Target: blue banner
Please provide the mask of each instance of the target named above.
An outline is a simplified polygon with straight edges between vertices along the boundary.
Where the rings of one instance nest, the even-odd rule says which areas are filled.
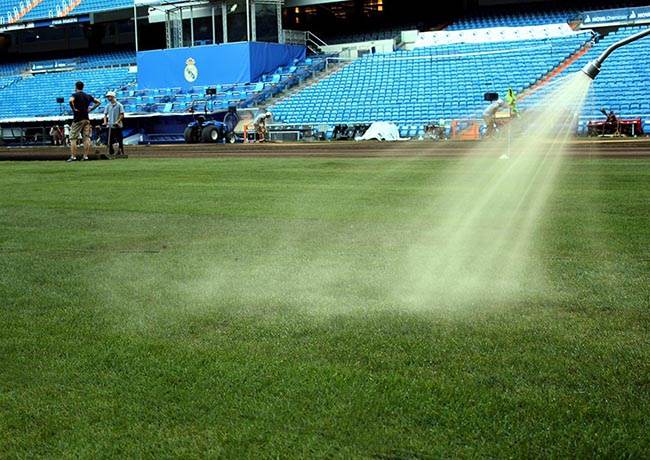
[[[231,44],[213,45],[139,52],[137,56],[138,72],[138,86],[143,89],[154,88],[189,88],[195,86],[205,86],[257,82],[263,74],[272,72],[281,66],[291,65],[295,59],[304,59],[306,54],[305,46],[285,45],[274,43],[241,42]]]
[[[304,46],[290,45],[286,45],[275,43],[250,42],[251,82],[257,82],[263,74],[267,74],[275,71],[278,67],[283,66],[291,65],[295,59],[302,60],[306,58],[306,49]]]
[[[68,17],[52,19],[39,20],[12,24],[0,27],[0,32],[5,32],[46,27],[60,26],[69,24],[86,23],[90,22],[90,15],[81,15],[83,16]]]
[[[581,23],[579,27],[582,29],[588,29],[596,27],[615,26],[630,26],[646,24],[650,23],[650,7],[631,7],[629,8],[613,9],[587,12],[580,15],[579,19]]]

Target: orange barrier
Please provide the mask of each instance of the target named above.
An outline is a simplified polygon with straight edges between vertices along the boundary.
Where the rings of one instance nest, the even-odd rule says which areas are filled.
[[[480,140],[480,129],[481,123],[475,120],[452,120],[451,125],[451,131],[450,136],[452,140]],[[461,126],[463,125],[468,125],[465,127]]]
[[[473,122],[468,129],[459,132],[458,139],[461,140],[480,140],[480,126],[478,122]]]

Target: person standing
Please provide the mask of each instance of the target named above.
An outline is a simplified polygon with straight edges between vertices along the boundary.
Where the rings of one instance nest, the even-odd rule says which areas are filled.
[[[63,141],[65,146],[69,145],[70,141],[70,128],[69,124],[65,123],[63,127],[63,135],[64,133]]]
[[[60,127],[57,125],[55,125],[50,128],[49,134],[51,138],[52,145],[56,146],[60,146],[62,142],[62,138],[63,136]]]
[[[116,98],[116,94],[110,90],[106,95],[109,103],[104,110],[104,115],[103,124],[109,127],[110,136],[107,140],[109,147],[109,154],[112,156],[116,154],[114,150],[114,144],[118,144],[118,155],[124,155],[123,138],[123,133],[124,107]]]
[[[517,106],[518,98],[518,97],[515,91],[511,88],[509,88],[506,95],[506,101],[510,109],[510,113],[512,117],[515,117],[519,115],[519,111]]]
[[[70,131],[70,139],[71,155],[67,162],[77,161],[77,141],[81,134],[84,150],[82,161],[87,160],[91,145],[91,126],[89,117],[89,113],[99,107],[101,102],[83,91],[84,87],[84,83],[78,80],[75,85],[75,91],[68,100],[73,113],[73,122]]]

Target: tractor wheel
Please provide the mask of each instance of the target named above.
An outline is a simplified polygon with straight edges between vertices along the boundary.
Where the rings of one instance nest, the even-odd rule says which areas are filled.
[[[231,144],[235,144],[237,141],[237,135],[236,137],[235,133],[230,133],[225,137],[227,138],[227,142]]]
[[[191,127],[186,127],[184,131],[184,136],[185,142],[189,144],[196,143],[197,141],[194,134],[194,129]]]
[[[213,126],[206,126],[202,131],[202,141],[206,143],[214,143],[218,142],[219,138],[219,131],[217,127]]]

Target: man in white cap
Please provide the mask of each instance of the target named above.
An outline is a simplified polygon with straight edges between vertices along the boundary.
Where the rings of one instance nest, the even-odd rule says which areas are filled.
[[[124,116],[124,106],[118,101],[117,101],[115,92],[110,91],[105,95],[109,103],[108,103],[104,111],[103,125],[109,127],[110,138],[107,139],[109,149],[109,153],[111,156],[115,155],[114,144],[119,144],[118,155],[124,155],[123,140],[123,136],[122,132]]]
[[[493,134],[497,131],[496,116],[497,112],[507,106],[506,102],[499,98],[494,101],[487,107],[483,113],[483,119],[486,125],[486,136],[489,136]]]
[[[253,123],[257,136],[257,142],[266,142],[266,136],[268,132],[267,127],[267,122],[271,120],[272,116],[271,112],[265,109],[261,109],[260,111],[254,119]]]

